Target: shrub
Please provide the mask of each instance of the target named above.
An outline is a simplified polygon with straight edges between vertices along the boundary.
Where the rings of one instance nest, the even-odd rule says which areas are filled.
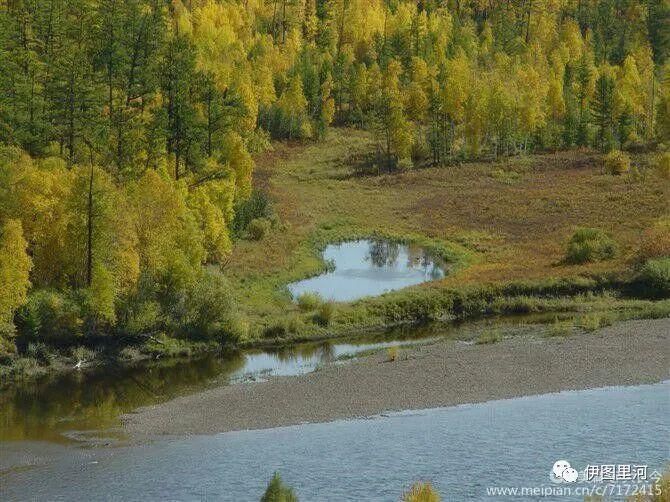
[[[304,324],[302,320],[299,316],[295,315],[279,319],[264,328],[262,334],[266,338],[284,338],[291,334],[299,333]]]
[[[436,490],[433,489],[430,483],[417,482],[412,486],[410,490],[403,495],[402,500],[404,502],[440,502],[440,497]]]
[[[286,324],[282,321],[278,321],[265,327],[262,332],[263,338],[284,338],[287,334],[287,328]]]
[[[16,347],[13,341],[8,337],[3,335],[0,328],[0,364],[2,361],[10,359],[16,352]]]
[[[201,278],[186,291],[183,299],[177,306],[173,313],[173,317],[177,323],[177,329],[184,335],[195,338],[212,338],[212,337],[233,339],[241,334],[238,332],[234,333],[235,319],[237,315],[235,303],[229,285],[223,276],[218,273],[208,271],[203,273]]]
[[[646,229],[642,237],[640,246],[639,255],[642,261],[652,258],[660,258],[666,256],[670,256],[670,217],[666,217],[658,220],[650,227]]]
[[[261,498],[261,502],[298,502],[298,499],[292,488],[283,483],[279,473],[275,472],[267,487],[265,492]]]
[[[670,295],[670,256],[662,258],[648,260],[643,267],[640,274],[640,278],[647,294],[654,296],[666,296]]]
[[[314,317],[314,321],[318,324],[322,326],[326,326],[330,324],[334,316],[336,309],[334,302],[328,301],[330,302],[325,302],[320,305]]]
[[[654,168],[656,173],[662,178],[666,179],[670,179],[670,152],[665,152],[660,155],[656,161]]]
[[[305,292],[300,295],[297,299],[297,303],[300,309],[305,312],[316,310],[323,302],[322,298],[317,293]]]
[[[575,264],[612,259],[616,253],[616,245],[609,235],[600,229],[588,228],[581,228],[574,233],[568,245],[566,256],[566,262]]]
[[[397,162],[397,166],[396,166],[399,171],[407,171],[413,169],[414,166],[411,158],[402,158]]]
[[[19,310],[18,323],[19,330],[24,336],[46,339],[81,335],[83,323],[81,305],[68,294],[49,290],[39,290],[34,292],[29,296],[27,304]]]
[[[127,362],[131,362],[138,361],[145,358],[145,356],[139,348],[134,346],[126,346],[120,350],[119,354],[120,360]]]
[[[503,338],[501,332],[494,330],[490,331],[486,331],[480,334],[478,338],[476,339],[475,344],[492,344],[500,342]]]
[[[670,502],[670,471],[666,471],[654,484],[654,495],[651,500],[654,502]]]
[[[515,171],[511,170],[506,170],[499,168],[493,170],[490,175],[491,177],[500,182],[509,185],[513,184],[521,180],[521,174]]]
[[[252,240],[258,241],[263,239],[269,234],[271,227],[271,222],[266,218],[257,218],[252,220],[249,224],[247,229],[248,237]]]
[[[139,335],[155,331],[160,325],[162,321],[161,306],[157,301],[149,300],[145,300],[139,297],[132,295],[125,300],[120,309],[121,313],[119,321],[120,326],[124,332],[131,335]]]
[[[550,337],[562,337],[570,335],[572,332],[572,324],[565,322],[555,320],[553,324],[549,325],[548,329],[546,331],[546,335]]]
[[[190,357],[192,354],[192,343],[185,340],[169,337],[164,334],[161,334],[157,336],[153,336],[144,344],[143,351],[153,356],[176,357]]]
[[[265,193],[260,191],[253,191],[249,198],[241,202],[236,206],[232,226],[232,230],[236,236],[241,236],[253,219],[260,218],[271,218],[272,214],[272,210],[269,199]]]
[[[620,175],[624,174],[630,170],[631,164],[630,157],[624,152],[617,150],[613,150],[605,156],[603,165],[605,173],[611,175]]]
[[[30,358],[37,360],[41,364],[46,365],[50,365],[55,362],[57,356],[56,352],[50,349],[46,344],[39,342],[29,343],[26,351],[26,355]]]
[[[286,331],[293,334],[299,333],[303,325],[303,321],[299,316],[295,315],[296,316],[290,316],[286,321]]]
[[[612,324],[612,319],[608,316],[601,314],[594,314],[592,315],[584,316],[580,318],[578,323],[579,327],[588,332],[592,332]]]
[[[70,352],[72,358],[75,362],[79,362],[83,363],[93,361],[96,357],[96,353],[95,351],[83,346],[73,348]]]

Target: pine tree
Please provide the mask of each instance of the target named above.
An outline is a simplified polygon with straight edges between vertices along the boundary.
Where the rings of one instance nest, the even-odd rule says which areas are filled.
[[[606,74],[601,74],[596,82],[595,91],[592,107],[592,112],[593,122],[597,128],[597,134],[596,145],[601,151],[608,152],[615,147],[616,139],[614,134],[614,130],[616,121],[614,114],[614,79],[610,76]]]

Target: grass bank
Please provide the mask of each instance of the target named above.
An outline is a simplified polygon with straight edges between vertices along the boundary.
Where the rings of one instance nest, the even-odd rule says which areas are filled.
[[[251,322],[248,344],[334,335],[404,322],[470,317],[500,313],[560,310],[618,309],[626,301],[613,296],[635,296],[635,256],[645,230],[668,212],[669,187],[652,174],[647,155],[634,156],[638,177],[603,175],[601,155],[590,151],[573,151],[506,159],[496,162],[474,162],[374,176],[362,176],[354,165],[374,147],[371,136],[362,130],[332,129],[324,142],[317,144],[280,144],[257,160],[256,186],[270,195],[279,224],[262,241],[238,241],[225,272],[235,286],[239,306]],[[372,236],[380,236],[423,245],[455,265],[443,280],[348,304],[336,305],[326,326],[314,321],[316,312],[304,312],[292,302],[286,284],[317,274],[327,269],[320,254],[327,243]],[[612,259],[591,263],[570,264],[564,259],[568,241],[578,227],[596,227],[613,236],[618,251]],[[591,300],[603,292],[607,299]],[[498,174],[515,172],[513,179]]]
[[[601,155],[590,151],[573,151],[423,169],[375,176],[364,175],[354,166],[374,148],[370,133],[352,129],[332,129],[321,143],[279,143],[256,160],[255,184],[271,199],[274,225],[260,240],[237,240],[230,259],[221,269],[229,281],[242,317],[248,321],[248,333],[241,346],[281,345],[298,341],[353,334],[397,324],[509,314],[556,312],[609,313],[637,318],[670,316],[669,301],[653,302],[639,297],[644,288],[635,287],[638,248],[648,229],[669,212],[670,185],[655,176],[646,155],[633,156],[637,176],[614,176],[603,174]],[[306,310],[292,301],[286,284],[324,272],[328,266],[320,254],[328,243],[368,237],[381,237],[422,246],[451,265],[449,274],[441,280],[346,304],[315,304]],[[197,342],[157,336],[123,340],[124,348],[87,346],[98,358],[131,361],[160,357],[187,357],[222,348],[215,343]],[[611,236],[617,251],[609,260],[573,264],[565,260],[566,248],[577,228],[597,228]],[[71,368],[80,360],[71,355],[72,349],[38,348],[1,369],[3,381],[21,374],[40,373],[52,367]],[[50,350],[59,353],[56,358],[39,355]]]

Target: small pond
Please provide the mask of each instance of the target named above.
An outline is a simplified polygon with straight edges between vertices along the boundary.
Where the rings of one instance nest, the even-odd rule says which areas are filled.
[[[373,296],[445,277],[446,267],[442,261],[420,246],[399,243],[382,239],[364,239],[328,245],[324,251],[323,258],[330,266],[330,271],[314,277],[289,284],[288,288],[295,299],[304,293],[317,293],[324,299],[336,301],[351,301],[368,296]]]

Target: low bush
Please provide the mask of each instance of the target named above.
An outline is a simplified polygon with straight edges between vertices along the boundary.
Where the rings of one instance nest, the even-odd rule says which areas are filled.
[[[394,293],[371,301],[372,312],[381,316],[388,322],[409,321],[420,322],[440,319],[451,312],[454,306],[454,300],[450,291],[437,296],[434,292],[425,290],[408,290]]]
[[[267,326],[262,331],[262,336],[265,338],[284,338],[292,334],[298,334],[303,329],[304,323],[302,319],[297,315],[291,315],[280,319],[279,319]]]
[[[487,331],[480,334],[478,338],[476,339],[475,344],[481,345],[484,344],[493,344],[502,341],[503,337],[500,332],[495,330]]]
[[[186,290],[172,313],[172,317],[176,323],[176,332],[191,338],[216,338],[220,340],[235,341],[244,334],[240,332],[240,320],[229,284],[221,274],[214,272],[203,272],[202,277]]]
[[[515,171],[511,170],[506,170],[498,168],[492,171],[490,175],[492,178],[504,184],[511,185],[516,183],[521,180],[521,174]]]
[[[610,236],[602,230],[593,228],[581,228],[574,233],[568,245],[566,255],[566,262],[574,264],[607,260],[614,258],[616,251],[616,245]]]
[[[96,351],[95,351],[83,346],[79,346],[74,348],[70,350],[71,358],[77,363],[84,363],[93,361],[96,357]]]
[[[334,303],[329,301],[321,304],[317,310],[314,316],[314,321],[318,324],[322,326],[328,326],[332,321],[334,317],[336,311],[336,307]]]
[[[317,293],[305,292],[298,296],[297,301],[298,306],[302,312],[307,312],[312,311],[317,309],[323,302],[322,298]]]
[[[54,363],[57,357],[57,353],[52,349],[45,344],[41,342],[36,342],[32,343],[29,343],[26,352],[26,356],[30,358],[36,359],[40,364],[48,366]]]
[[[286,331],[292,334],[296,334],[300,332],[304,324],[302,319],[299,316],[295,315],[287,318],[286,321]]]
[[[639,253],[639,258],[643,261],[653,258],[658,258],[670,256],[670,217],[665,217],[659,219],[651,226],[644,231],[641,241]]]
[[[670,256],[662,258],[651,259],[646,262],[640,273],[640,279],[647,295],[657,297],[665,297],[670,295]]]
[[[243,235],[251,221],[258,218],[271,218],[273,213],[269,198],[264,192],[258,191],[253,191],[250,197],[246,200],[241,201],[236,207],[232,224],[233,234],[239,237]]]
[[[132,346],[126,346],[119,351],[119,358],[123,361],[127,363],[141,360],[146,357],[138,347]]]
[[[0,366],[3,361],[8,360],[16,353],[16,347],[13,341],[9,336],[3,335],[0,330]]]
[[[288,332],[286,324],[282,321],[277,321],[263,328],[262,333],[263,338],[282,338],[286,336]]]
[[[568,336],[572,334],[573,328],[572,324],[568,322],[556,320],[553,324],[550,324],[545,332],[546,336],[553,337],[563,337]]]
[[[18,312],[17,324],[20,334],[29,338],[54,339],[81,335],[84,322],[81,305],[68,293],[57,292],[52,290],[37,290],[29,295],[28,302]]]
[[[670,179],[670,152],[665,152],[659,155],[654,166],[655,171],[661,178],[666,179]]]
[[[157,336],[153,336],[144,344],[143,351],[155,357],[189,357],[192,355],[193,351],[191,344],[186,340],[176,339],[162,334]]]
[[[279,473],[275,472],[267,487],[265,492],[261,498],[261,502],[298,502],[298,499],[292,488],[286,485],[282,480]]]
[[[266,218],[257,218],[252,220],[249,224],[247,228],[247,232],[249,239],[259,241],[265,238],[269,233],[271,229],[271,222]]]
[[[607,326],[611,325],[613,321],[611,317],[604,314],[594,314],[581,317],[578,322],[578,326],[585,331],[590,332],[596,331]]]
[[[436,490],[428,483],[417,482],[411,487],[409,491],[404,494],[403,493],[402,502],[440,502],[440,497]]]
[[[621,175],[627,173],[631,167],[631,161],[629,156],[624,152],[618,150],[614,150],[606,155],[603,162],[604,172],[610,175]]]

